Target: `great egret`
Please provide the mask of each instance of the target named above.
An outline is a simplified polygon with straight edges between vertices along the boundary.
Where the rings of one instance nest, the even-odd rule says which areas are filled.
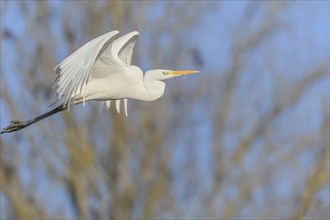
[[[127,117],[127,99],[136,99],[146,101],[152,101],[158,99],[164,94],[165,84],[162,80],[187,74],[199,73],[194,70],[185,70],[177,71],[161,69],[149,70],[143,75],[142,70],[138,67],[130,64],[134,45],[139,33],[135,31],[122,36],[118,37],[119,31],[112,31],[90,41],[70,55],[55,67],[56,78],[54,83],[54,87],[58,95],[58,100],[54,103],[57,107],[50,111],[42,115],[27,121],[11,121],[9,126],[2,130],[1,134],[19,130],[56,113],[71,108],[69,106],[87,102],[91,100],[104,101],[107,108],[110,108],[111,101],[115,101],[117,112],[120,113],[120,101],[124,100],[125,113]]]

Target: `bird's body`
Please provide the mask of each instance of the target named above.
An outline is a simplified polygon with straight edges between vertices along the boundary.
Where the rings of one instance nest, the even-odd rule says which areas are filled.
[[[106,76],[102,76],[102,73],[110,71],[104,64],[95,65],[91,73],[91,76],[88,83],[85,88],[84,96],[86,96],[86,100],[102,100],[100,101],[113,100],[127,98],[134,98],[130,96],[133,95],[139,87],[143,87],[143,74],[138,73],[134,72],[130,75],[125,72],[118,74],[117,73],[109,74]],[[132,80],[133,74],[135,80]],[[83,99],[83,96],[78,97]],[[115,81],[117,83],[111,83]]]
[[[127,99],[136,99],[146,101],[152,101],[158,99],[164,94],[165,84],[162,80],[186,74],[196,73],[199,71],[177,71],[157,69],[147,71],[144,75],[140,68],[131,64],[131,61],[134,45],[139,33],[135,31],[119,37],[119,31],[113,31],[92,40],[74,52],[55,67],[56,78],[54,84],[59,99],[54,103],[57,107],[43,115],[25,122],[16,121],[12,121],[10,125],[0,133],[6,133],[19,130],[60,111],[71,108],[70,106],[93,100],[96,101],[103,101],[109,109],[110,103],[115,100],[117,112],[120,113],[120,101],[124,100],[125,113],[127,117]]]

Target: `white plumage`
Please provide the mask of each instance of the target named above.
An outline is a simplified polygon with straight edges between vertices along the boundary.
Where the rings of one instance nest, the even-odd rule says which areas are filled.
[[[92,100],[104,102],[106,107],[110,108],[111,102],[115,100],[115,106],[118,113],[120,113],[120,109],[121,99],[124,103],[125,113],[127,117],[127,98],[148,101],[152,101],[158,99],[164,94],[165,84],[162,80],[186,74],[198,73],[198,71],[189,70],[183,71],[164,70],[164,69],[149,70],[144,75],[140,68],[131,64],[133,49],[134,45],[139,33],[135,31],[118,38],[119,31],[112,31],[90,41],[70,55],[55,67],[56,78],[54,84],[59,99],[54,104],[55,108],[44,114],[27,121],[20,121],[14,120],[10,122],[9,126],[3,129],[0,133],[8,133],[22,129],[65,109],[69,110],[71,105],[83,103]]]
[[[55,67],[56,78],[54,85],[59,99],[55,104],[69,107],[74,104],[84,103],[90,100],[104,101],[105,107],[110,108],[111,101],[115,101],[117,113],[120,113],[120,108],[121,100],[125,101],[124,102],[125,113],[127,117],[127,99],[129,98],[150,101],[157,99],[163,95],[165,87],[164,83],[159,81],[184,74],[195,73],[199,71],[182,71],[160,70],[149,70],[144,76],[142,71],[139,67],[131,65],[133,50],[134,45],[139,33],[135,31],[119,37],[119,31],[112,31],[92,40],[74,52]]]

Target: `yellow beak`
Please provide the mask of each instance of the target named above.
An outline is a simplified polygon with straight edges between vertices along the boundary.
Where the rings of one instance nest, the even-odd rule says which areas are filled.
[[[193,70],[181,70],[179,71],[172,71],[171,74],[175,75],[179,75],[192,74],[199,73],[199,71]]]

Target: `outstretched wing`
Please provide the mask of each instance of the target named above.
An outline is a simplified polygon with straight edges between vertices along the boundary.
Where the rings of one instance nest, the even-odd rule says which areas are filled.
[[[133,55],[133,50],[136,40],[139,35],[140,34],[136,31],[134,31],[120,37],[115,40],[111,48],[111,52],[113,56],[119,64],[120,63],[129,65],[131,63],[132,53]]]
[[[140,34],[138,32],[134,31],[120,37],[115,40],[112,44],[111,49],[111,53],[113,58],[118,64],[125,65],[129,65],[131,62],[133,51],[134,46],[137,38]],[[116,100],[116,109],[119,114],[120,112],[120,108],[121,100]],[[127,99],[123,99],[124,103],[125,114],[127,117]],[[110,106],[111,100],[105,101],[105,105],[109,110]],[[100,56],[104,56],[103,54]]]
[[[84,88],[87,83],[93,66],[96,60],[111,44],[117,37],[119,33],[118,31],[113,31],[108,33],[94,39],[90,41],[70,55],[59,64],[55,68],[56,78],[54,84],[59,99],[65,99],[62,104],[70,106],[71,104],[75,103],[77,97],[82,97],[85,102]]]

